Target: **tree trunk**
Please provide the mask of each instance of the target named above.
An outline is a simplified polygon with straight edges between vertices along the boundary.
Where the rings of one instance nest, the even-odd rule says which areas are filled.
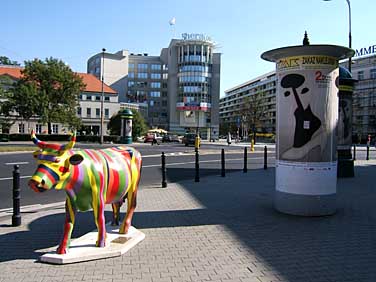
[[[52,127],[51,122],[48,122],[47,126],[48,124],[48,134],[51,135],[52,133]]]

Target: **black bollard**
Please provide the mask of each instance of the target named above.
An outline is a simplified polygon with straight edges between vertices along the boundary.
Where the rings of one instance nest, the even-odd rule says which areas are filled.
[[[197,148],[195,151],[195,182],[200,182],[199,171],[199,153]]]
[[[267,146],[265,146],[264,149],[264,168],[266,171],[267,167]]]
[[[356,144],[354,144],[353,149],[353,159],[355,162],[356,158]]]
[[[369,152],[370,146],[367,145],[366,158],[366,160],[369,160]]]
[[[12,226],[17,226],[21,225],[20,203],[20,176],[19,167],[18,165],[14,165],[13,178],[13,211],[12,222]]]
[[[244,163],[243,172],[246,173],[247,171],[247,149],[245,146],[244,151]]]
[[[225,156],[224,149],[222,149],[221,152],[221,177],[225,177]]]
[[[166,176],[166,171],[165,156],[164,152],[163,151],[161,156],[162,166],[162,188],[166,188],[167,187]]]

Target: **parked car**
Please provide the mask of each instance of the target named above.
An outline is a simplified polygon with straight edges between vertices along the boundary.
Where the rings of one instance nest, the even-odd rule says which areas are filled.
[[[177,136],[179,135],[171,134],[165,134],[164,136],[163,134],[162,141],[163,142],[175,142],[179,143],[180,141],[179,137]]]
[[[160,134],[154,133],[149,133],[147,134],[146,134],[144,139],[144,143],[153,142],[153,140],[154,140],[159,143],[162,141],[162,136],[158,135]]]
[[[185,146],[192,145],[194,146],[195,144],[196,134],[194,133],[186,133],[183,138],[182,141],[182,142]],[[200,145],[200,143],[201,139],[199,142],[199,147]]]

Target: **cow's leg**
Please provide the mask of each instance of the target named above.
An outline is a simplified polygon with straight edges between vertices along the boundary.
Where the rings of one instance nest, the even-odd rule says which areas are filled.
[[[130,190],[134,190],[128,192],[127,203],[127,211],[126,216],[123,221],[120,227],[119,232],[121,234],[127,234],[129,229],[130,228],[133,215],[134,212],[137,204],[137,191],[138,181],[134,188],[132,186]]]
[[[114,203],[112,204],[113,216],[112,220],[111,225],[116,226],[120,225],[119,224],[120,214],[120,208],[122,204],[122,200],[121,202]]]
[[[66,200],[65,207],[66,213],[66,217],[64,227],[64,234],[57,251],[58,254],[64,254],[66,253],[68,248],[69,248],[72,231],[74,226],[76,210],[72,205],[69,197],[67,197]]]
[[[105,246],[106,232],[105,224],[104,209],[104,200],[102,195],[99,200],[99,201],[95,207],[93,207],[95,221],[98,231],[98,237],[96,242],[96,246],[99,247],[103,247]]]

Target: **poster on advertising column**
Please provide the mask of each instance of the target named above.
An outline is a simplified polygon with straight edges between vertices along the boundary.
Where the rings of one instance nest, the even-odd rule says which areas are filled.
[[[338,117],[338,60],[332,57],[324,56],[307,55],[279,59],[277,63],[278,91],[277,100],[277,134],[278,138],[277,151],[277,163],[279,170],[277,178],[277,189],[283,192],[315,195],[335,193],[335,183],[328,183],[336,180],[336,128]],[[303,179],[307,176],[316,183],[314,185],[306,184]],[[296,175],[293,179],[288,176],[292,174]]]

